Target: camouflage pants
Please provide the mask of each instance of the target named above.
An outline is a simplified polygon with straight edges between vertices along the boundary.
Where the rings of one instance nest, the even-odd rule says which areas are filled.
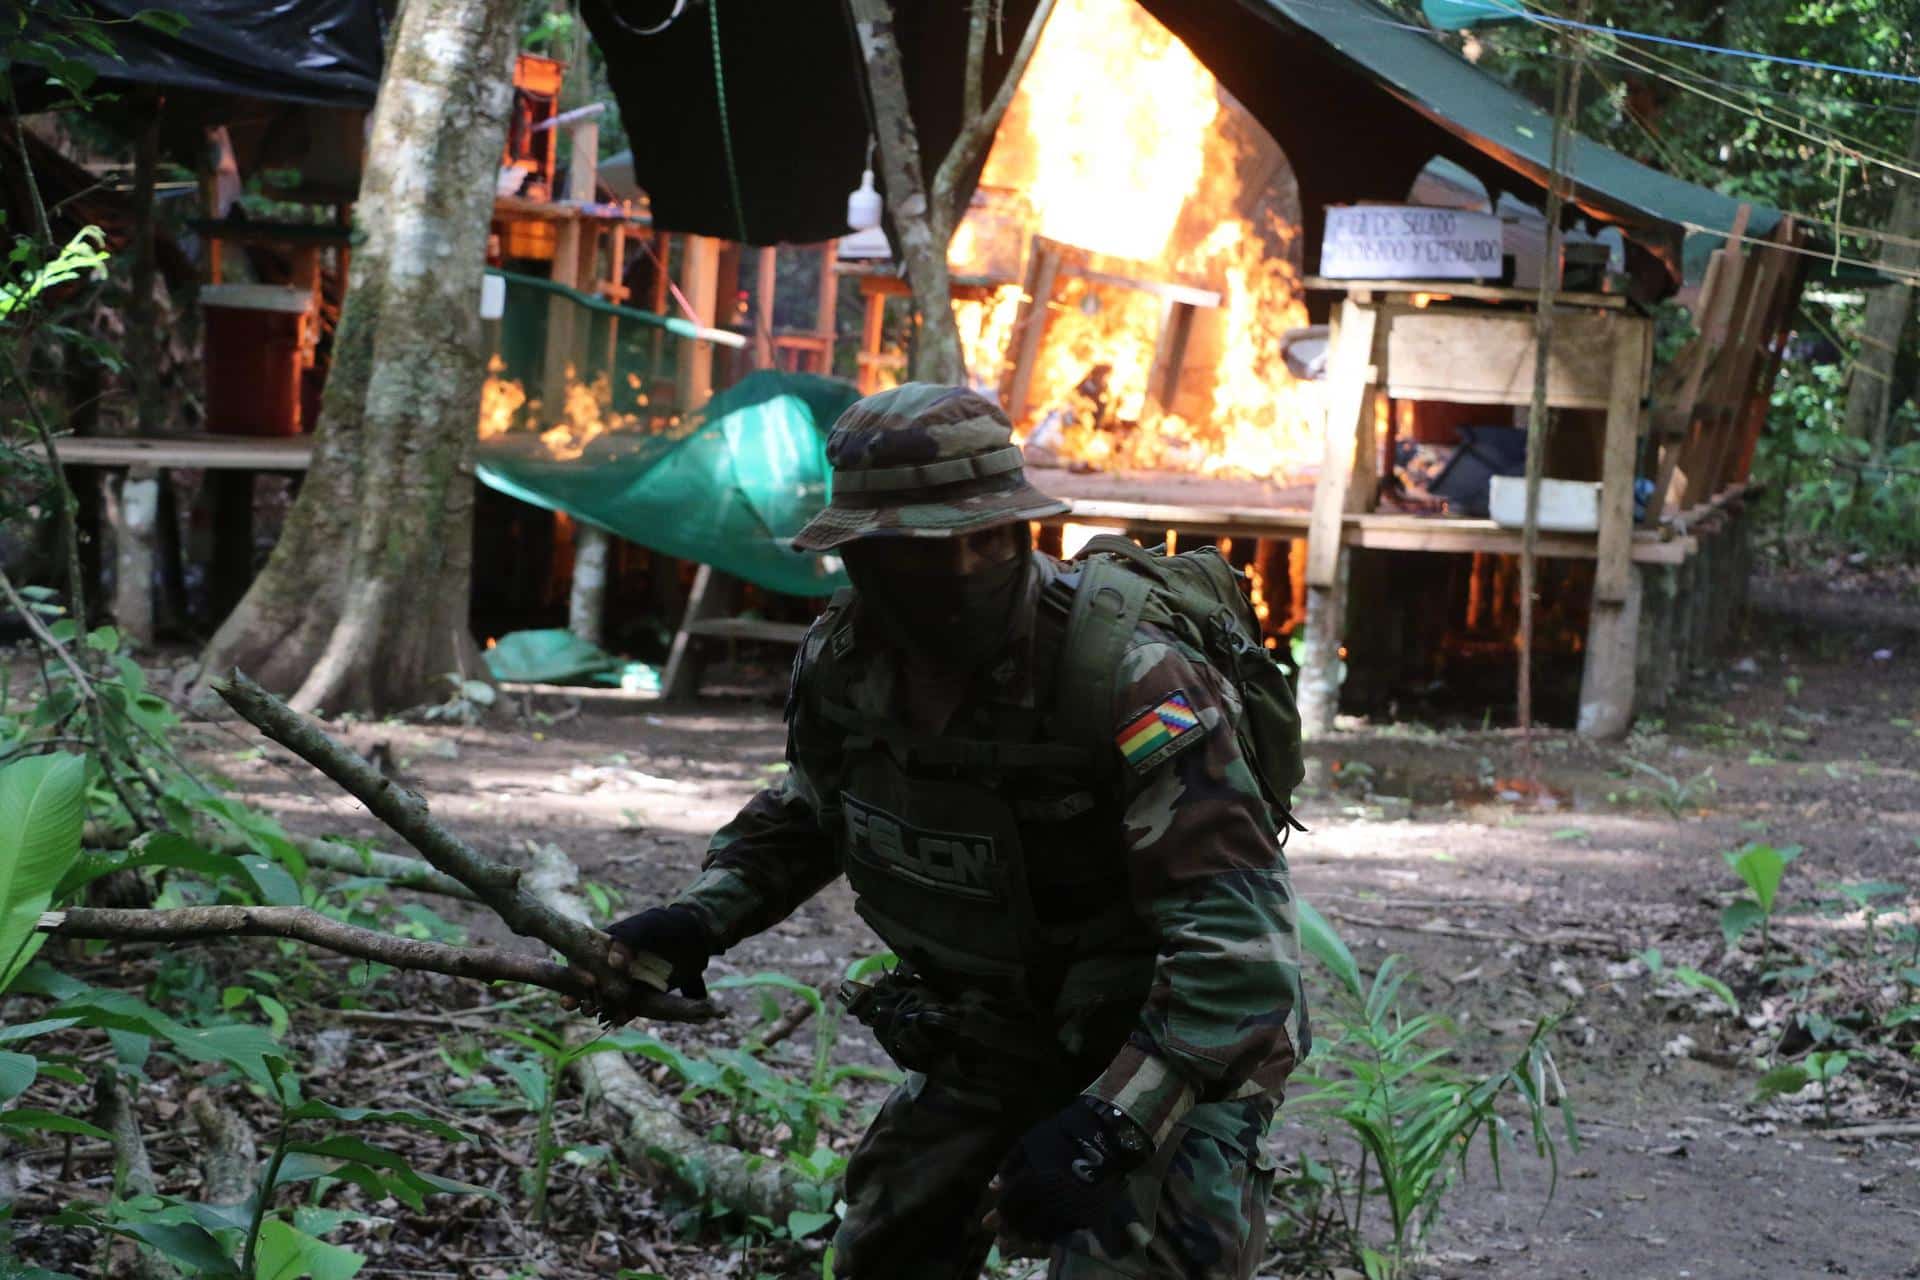
[[[847,1215],[835,1241],[835,1280],[975,1280],[993,1242],[979,1224],[989,1207],[986,1186],[1021,1132],[1057,1107],[1057,1102],[1033,1112],[1012,1105],[988,1110],[916,1075],[893,1092],[852,1158],[846,1178]],[[1048,1280],[1248,1280],[1263,1256],[1272,1172],[1260,1144],[1272,1103],[1258,1099],[1195,1107],[1150,1162],[1131,1176],[1102,1231],[1074,1233],[1053,1249]],[[1110,1250],[1101,1241],[1125,1242]]]

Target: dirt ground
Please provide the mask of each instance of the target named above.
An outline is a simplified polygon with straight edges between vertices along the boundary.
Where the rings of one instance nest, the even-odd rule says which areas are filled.
[[[1816,914],[1807,905],[1820,884],[1890,879],[1920,894],[1920,621],[1909,607],[1876,608],[1865,624],[1801,626],[1795,619],[1827,616],[1800,592],[1765,592],[1744,644],[1693,683],[1682,701],[1623,745],[1597,746],[1558,732],[1536,736],[1539,790],[1524,786],[1523,746],[1513,734],[1356,723],[1315,744],[1301,815],[1312,829],[1289,848],[1297,888],[1333,919],[1367,970],[1397,952],[1418,970],[1406,1003],[1446,1014],[1464,1066],[1485,1071],[1516,1050],[1537,1016],[1569,1008],[1554,1051],[1583,1136],[1579,1152],[1563,1154],[1554,1198],[1545,1163],[1514,1147],[1497,1188],[1482,1155],[1451,1196],[1418,1276],[1723,1280],[1824,1275],[1920,1277],[1920,1138],[1843,1142],[1823,1132],[1819,1107],[1795,1100],[1753,1104],[1752,1031],[1648,977],[1630,958],[1655,946],[1672,962],[1724,973],[1718,911],[1739,886],[1719,855],[1752,840],[1805,846],[1783,886],[1784,940],[1801,948],[1860,929],[1860,918]],[[691,711],[608,697],[519,699],[478,727],[362,722],[344,731],[363,750],[378,742],[444,821],[501,856],[516,856],[528,841],[557,841],[632,911],[666,898],[696,871],[707,836],[780,767],[779,673],[747,670]],[[223,729],[202,732],[200,758],[298,831],[376,833],[365,814],[302,768]],[[781,926],[715,962],[719,974],[775,969],[825,984],[851,959],[878,949],[838,885]],[[1841,1085],[1836,1111],[1844,1124],[1915,1118],[1920,1072],[1910,1063]],[[1272,1137],[1280,1162],[1354,1153],[1287,1120]],[[1746,1012],[1762,1019],[1764,994],[1747,987]],[[856,1034],[841,1049],[857,1058],[874,1053]]]

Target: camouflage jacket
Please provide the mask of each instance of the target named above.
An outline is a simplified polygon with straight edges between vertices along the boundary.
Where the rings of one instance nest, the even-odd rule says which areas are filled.
[[[1232,729],[1241,709],[1234,689],[1191,647],[1165,630],[1143,623],[1128,646],[1105,744],[1117,826],[1111,833],[1112,850],[1124,863],[1132,912],[1153,959],[1151,979],[1134,1033],[1085,1092],[1116,1104],[1159,1140],[1195,1102],[1278,1093],[1294,1065],[1303,1030],[1297,933],[1288,870],[1276,829]],[[772,926],[843,872],[839,797],[823,782],[822,747],[833,732],[808,709],[809,676],[822,659],[825,619],[812,630],[798,658],[789,706],[788,774],[756,797],[713,838],[702,875],[676,899],[695,910],[724,946]],[[1009,659],[981,670],[950,724],[964,722],[971,702],[1032,707],[1050,681],[1036,679],[1034,614],[1042,587],[1063,571],[1058,562],[1037,554],[1027,602],[1008,644]],[[858,693],[883,704],[895,696],[898,660],[879,643],[867,652],[863,636]]]

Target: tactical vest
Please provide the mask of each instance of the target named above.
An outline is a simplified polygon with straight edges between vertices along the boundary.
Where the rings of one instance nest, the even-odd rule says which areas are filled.
[[[849,592],[836,598],[803,655],[806,689],[796,688],[797,714],[808,718],[809,771],[822,770],[823,818],[834,831],[859,914],[913,970],[952,995],[986,993],[1001,1011],[1058,1021],[1109,1003],[1132,1014],[1145,998],[1155,957],[1152,936],[1132,908],[1120,834],[1122,781],[1109,739],[1064,741],[1051,702],[1073,577],[1044,557],[1034,558],[1043,579],[1034,651],[1035,707],[968,699],[947,732],[927,735],[877,709],[855,706],[859,660]]]

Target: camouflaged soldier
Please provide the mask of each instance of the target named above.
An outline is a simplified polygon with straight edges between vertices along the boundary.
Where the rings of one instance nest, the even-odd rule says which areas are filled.
[[[616,966],[634,949],[668,959],[674,988],[700,996],[708,957],[781,920],[840,874],[849,878],[859,912],[902,963],[871,988],[849,984],[849,1005],[907,1072],[851,1160],[834,1273],[853,1280],[928,1280],[977,1276],[994,1232],[1052,1247],[1052,1277],[1249,1277],[1262,1257],[1270,1169],[1260,1141],[1305,1038],[1293,909],[1281,838],[1234,732],[1242,707],[1235,686],[1171,630],[1144,623],[1120,638],[1116,690],[1094,733],[1071,732],[1054,695],[1077,658],[1062,643],[1082,570],[1030,550],[1029,521],[1068,509],[1025,483],[1007,419],[993,403],[964,389],[912,384],[860,400],[834,426],[827,448],[835,479],[832,503],[794,539],[802,550],[841,552],[852,582],[811,629],[796,662],[788,708],[790,772],[714,837],[702,875],[674,901],[614,925]]]

